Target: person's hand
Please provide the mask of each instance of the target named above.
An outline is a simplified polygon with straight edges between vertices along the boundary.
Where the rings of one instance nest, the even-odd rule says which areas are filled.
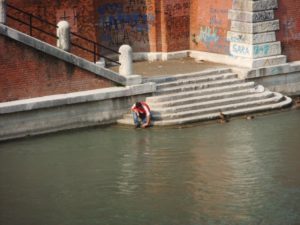
[[[148,126],[148,124],[144,124],[143,123],[142,128],[147,128]]]

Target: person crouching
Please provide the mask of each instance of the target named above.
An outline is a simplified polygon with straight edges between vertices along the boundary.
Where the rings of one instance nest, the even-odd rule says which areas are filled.
[[[150,126],[151,120],[151,114],[150,107],[144,102],[136,102],[131,108],[132,113],[135,126],[137,128],[141,126],[142,128],[146,128]]]

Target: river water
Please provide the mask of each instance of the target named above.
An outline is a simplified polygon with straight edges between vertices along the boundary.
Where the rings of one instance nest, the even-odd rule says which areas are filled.
[[[191,127],[136,129],[115,126],[103,128],[92,128],[30,138],[0,144],[0,225],[7,225],[179,225],[300,225],[300,109],[258,117],[250,121],[241,118],[233,120],[226,124],[199,124]]]

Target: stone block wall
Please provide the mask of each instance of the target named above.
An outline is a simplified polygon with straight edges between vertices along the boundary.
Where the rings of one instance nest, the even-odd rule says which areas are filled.
[[[3,102],[36,97],[50,95],[81,91],[108,87],[115,86],[112,82],[98,76],[82,69],[51,56],[47,55],[32,48],[19,43],[7,37],[0,35],[0,85],[0,102]]]
[[[254,44],[278,41],[281,42],[282,54],[287,55],[288,61],[300,60],[300,16],[299,12],[300,6],[300,1],[290,0],[269,0],[257,1],[253,4],[245,0],[215,0],[211,1],[205,0],[104,0],[100,1],[92,0],[62,0],[58,1],[44,0],[27,1],[19,0],[7,0],[7,2],[41,17],[45,18],[51,22],[56,24],[59,20],[64,18],[70,22],[73,31],[98,41],[117,50],[121,44],[130,44],[135,52],[168,52],[184,50],[188,49],[230,55],[230,44],[227,39],[227,32],[231,30],[231,21],[228,16],[234,21],[262,22],[259,27],[247,28],[256,30],[265,34],[243,37]],[[238,3],[241,13],[232,13],[233,3]],[[248,13],[242,10],[253,6],[254,13]],[[79,52],[88,58],[92,61],[92,55],[84,52]],[[47,41],[55,44],[55,40],[42,35]],[[264,4],[269,4],[271,10],[260,11],[266,8]],[[28,33],[28,28],[17,23],[21,28]],[[274,4],[278,4],[278,10],[273,11]],[[234,23],[232,27],[239,27],[240,23]],[[86,47],[93,48],[85,43],[80,43]],[[272,31],[268,33],[269,27],[273,27]],[[275,35],[273,30],[279,28]],[[231,38],[237,38],[233,33]],[[46,27],[42,23],[40,27]],[[8,22],[13,23],[9,18]]]

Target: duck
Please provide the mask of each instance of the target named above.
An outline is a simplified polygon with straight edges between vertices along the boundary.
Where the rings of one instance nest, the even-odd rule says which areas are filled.
[[[219,122],[221,123],[225,123],[229,122],[229,116],[225,114],[220,110],[219,111],[219,119],[220,117]]]
[[[251,120],[255,118],[253,115],[247,115],[249,116],[245,116],[246,121],[247,120]]]

